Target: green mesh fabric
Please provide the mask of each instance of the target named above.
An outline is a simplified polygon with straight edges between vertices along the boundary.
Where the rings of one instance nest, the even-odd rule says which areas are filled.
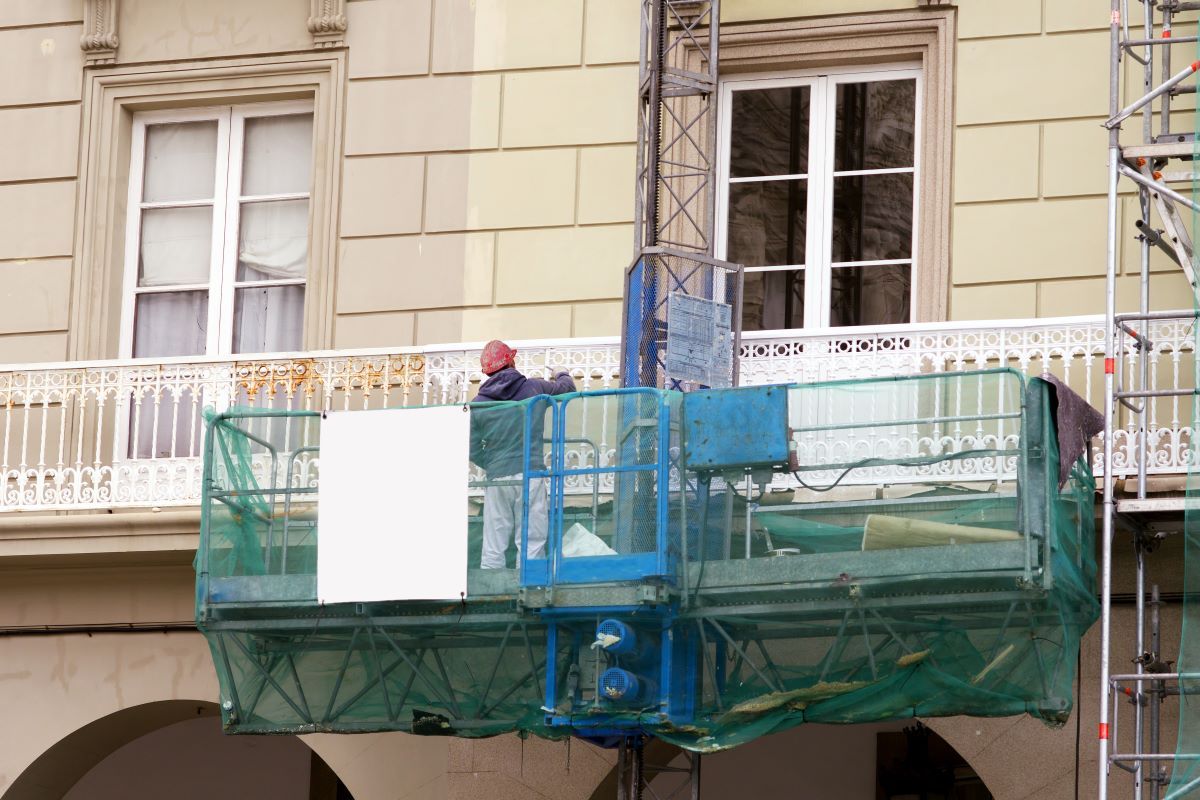
[[[206,454],[206,502],[197,570],[197,619],[213,650],[227,731],[239,733],[406,730],[433,735],[485,736],[514,730],[544,736],[601,735],[633,726],[692,750],[719,750],[806,722],[864,722],[916,716],[1031,714],[1055,726],[1068,717],[1080,637],[1096,618],[1092,478],[1085,462],[1076,463],[1065,486],[1058,487],[1058,456],[1046,384],[1004,370],[788,387],[788,433],[795,455],[795,474],[700,468],[688,462],[689,442],[677,393],[581,394],[473,409],[473,428],[489,417],[506,416],[524,440],[500,454],[529,452],[530,474],[548,481],[550,550],[559,552],[544,582],[519,589],[516,547],[509,547],[507,569],[479,569],[484,492],[504,477],[480,468],[489,437],[506,424],[473,430],[473,460],[456,479],[472,481],[467,599],[460,603],[380,603],[321,606],[315,602],[316,498],[320,417],[235,410],[212,418]],[[669,701],[618,706],[599,690],[599,675],[616,664],[673,687]],[[599,620],[609,614],[625,619],[650,644],[625,661],[593,646]],[[652,564],[659,580],[601,580],[611,569],[638,569]],[[382,500],[380,523],[402,524],[402,518]]]
[[[1200,498],[1200,478],[1196,469],[1200,461],[1200,444],[1194,435],[1187,442],[1189,461],[1184,518],[1184,563],[1182,619],[1176,668],[1181,675],[1200,676],[1200,606],[1197,602],[1197,592],[1200,585],[1200,516],[1195,505]],[[1176,743],[1176,755],[1190,755],[1200,752],[1200,679],[1185,676],[1179,683],[1179,719]],[[1185,758],[1173,761],[1168,788],[1164,797],[1169,800],[1187,797],[1200,797],[1200,760]],[[1192,426],[1200,419],[1200,395],[1193,395],[1190,401]],[[1200,362],[1192,357],[1192,387],[1200,387]],[[1193,211],[1191,218],[1191,234],[1193,243],[1200,232],[1197,213]],[[1193,326],[1194,354],[1200,344],[1200,326]],[[1200,313],[1200,295],[1193,286],[1193,309]],[[1192,198],[1200,197],[1197,175],[1193,172]],[[1200,135],[1195,140],[1193,164],[1200,158]],[[1200,130],[1200,106],[1193,117],[1194,130]]]
[[[1195,466],[1189,470],[1186,495],[1188,499],[1184,515],[1184,552],[1182,624],[1176,668],[1184,678],[1179,681],[1179,718],[1176,745],[1177,754],[1195,754],[1200,746],[1200,681],[1195,677],[1200,671],[1200,610],[1196,598],[1196,587],[1200,586],[1200,514],[1195,509],[1194,504],[1198,496]],[[1164,797],[1168,800],[1200,796],[1200,761],[1186,758],[1174,761],[1168,787]],[[1189,445],[1193,465],[1197,464],[1197,443],[1193,440]],[[1192,419],[1197,419],[1197,400],[1193,399]]]

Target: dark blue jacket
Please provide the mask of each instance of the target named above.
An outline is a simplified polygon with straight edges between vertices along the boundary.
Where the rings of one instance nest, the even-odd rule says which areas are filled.
[[[472,407],[470,460],[484,470],[490,479],[520,473],[525,469],[521,443],[525,440],[525,421],[529,405],[513,403],[542,395],[558,395],[576,391],[573,379],[565,372],[558,373],[553,381],[526,377],[512,366],[492,374],[481,386]],[[544,409],[535,409],[529,433],[530,463],[536,468],[543,468]]]

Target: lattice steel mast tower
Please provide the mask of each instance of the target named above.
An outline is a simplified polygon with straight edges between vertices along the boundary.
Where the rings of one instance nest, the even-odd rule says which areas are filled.
[[[736,354],[740,336],[741,267],[714,258],[715,229],[719,0],[642,0],[640,7],[640,44],[635,219],[635,257],[626,277],[622,351],[622,384],[686,389],[697,385],[732,385],[737,383]],[[675,348],[667,333],[672,295],[695,298],[694,308],[704,312],[706,300],[729,307],[716,334],[721,353],[715,366],[704,375],[678,368],[679,358],[668,364]]]
[[[1100,574],[1102,611],[1101,627],[1098,797],[1107,799],[1112,766],[1133,774],[1133,797],[1174,800],[1200,787],[1200,780],[1167,776],[1192,766],[1187,753],[1163,751],[1161,705],[1168,697],[1180,697],[1180,672],[1170,670],[1160,646],[1158,585],[1147,586],[1147,558],[1164,536],[1183,532],[1184,497],[1147,498],[1146,484],[1150,455],[1158,444],[1153,404],[1166,398],[1194,397],[1196,389],[1159,387],[1150,366],[1156,339],[1176,327],[1187,328],[1196,324],[1196,312],[1150,312],[1150,264],[1152,251],[1160,250],[1182,270],[1195,295],[1197,262],[1191,234],[1180,207],[1193,213],[1199,209],[1189,188],[1176,191],[1167,184],[1194,181],[1194,165],[1183,171],[1172,165],[1194,164],[1196,138],[1191,114],[1171,113],[1177,97],[1197,91],[1191,78],[1200,64],[1190,60],[1182,69],[1172,65],[1172,45],[1189,45],[1192,52],[1197,41],[1194,21],[1189,22],[1189,35],[1176,35],[1180,12],[1200,9],[1200,3],[1175,0],[1141,0],[1141,19],[1131,19],[1129,0],[1111,0],[1108,132],[1107,260],[1103,523]],[[1136,617],[1134,641],[1117,652],[1130,652],[1133,670],[1113,675],[1109,663],[1113,647],[1113,543],[1119,527],[1132,533]],[[1119,190],[1122,177],[1136,186],[1139,208],[1136,234],[1139,241],[1139,311],[1116,313],[1116,286],[1122,229],[1119,223]],[[1122,427],[1122,413],[1134,425],[1128,432],[1137,462],[1137,496],[1117,498],[1114,471],[1114,439]],[[1141,66],[1141,88],[1130,92],[1136,99],[1124,97],[1126,58]],[[1132,706],[1132,734],[1119,737],[1121,698]],[[1136,141],[1120,133],[1140,128]],[[1140,115],[1140,127],[1125,123]],[[1170,772],[1163,765],[1176,764]]]

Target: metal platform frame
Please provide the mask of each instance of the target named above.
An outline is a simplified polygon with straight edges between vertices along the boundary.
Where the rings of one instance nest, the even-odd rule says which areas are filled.
[[[1147,558],[1161,537],[1182,531],[1184,512],[1190,507],[1186,498],[1147,498],[1146,483],[1149,449],[1149,405],[1161,398],[1195,396],[1196,389],[1160,389],[1155,386],[1148,355],[1155,346],[1149,335],[1156,321],[1197,319],[1194,312],[1150,312],[1150,261],[1152,250],[1160,250],[1182,269],[1195,292],[1198,263],[1187,220],[1200,208],[1192,198],[1191,187],[1174,189],[1168,184],[1194,181],[1195,136],[1192,110],[1171,112],[1176,97],[1197,92],[1193,76],[1200,62],[1172,66],[1171,44],[1196,44],[1196,22],[1188,21],[1186,35],[1178,35],[1178,13],[1200,9],[1200,3],[1181,0],[1111,0],[1108,142],[1105,404],[1102,553],[1100,566],[1101,618],[1098,798],[1106,800],[1113,766],[1133,774],[1133,797],[1172,800],[1184,792],[1165,793],[1170,773],[1165,765],[1198,755],[1161,752],[1161,703],[1178,693],[1179,674],[1169,670],[1161,651],[1158,585],[1148,583]],[[1118,528],[1131,532],[1135,565],[1135,641],[1129,644],[1134,672],[1111,673],[1113,544]],[[1119,227],[1119,191],[1122,177],[1136,186],[1140,212],[1135,231],[1140,243],[1138,312],[1116,313],[1116,283],[1121,235],[1135,232]],[[1112,470],[1114,432],[1121,423],[1122,408],[1137,425],[1137,497],[1117,498]],[[1132,706],[1133,749],[1117,753],[1116,736],[1122,721],[1118,699]],[[1141,66],[1142,87],[1126,91],[1125,69],[1132,61]],[[1140,116],[1140,141],[1122,143],[1120,133]]]

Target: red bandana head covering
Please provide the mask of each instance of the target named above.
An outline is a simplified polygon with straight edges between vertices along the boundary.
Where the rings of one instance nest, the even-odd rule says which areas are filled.
[[[490,375],[514,364],[517,351],[500,340],[491,340],[484,348],[480,357],[481,368],[484,374]]]

